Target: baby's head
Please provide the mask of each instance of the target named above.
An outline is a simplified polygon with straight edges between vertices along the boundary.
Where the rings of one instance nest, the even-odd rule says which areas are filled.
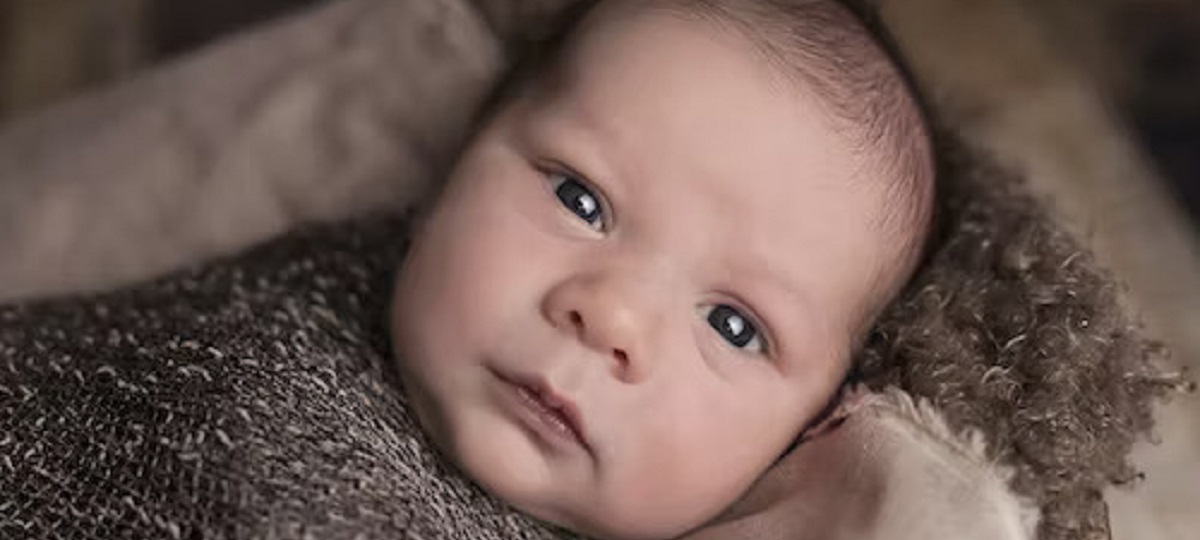
[[[399,278],[392,323],[404,384],[421,422],[439,448],[482,486],[523,511],[581,532],[606,537],[643,538],[675,536],[714,517],[748,488],[826,409],[848,372],[854,350],[877,314],[907,281],[919,256],[932,210],[933,162],[923,118],[897,67],[853,14],[833,0],[686,0],[650,2],[604,1],[586,13],[552,57],[506,92],[464,151],[411,246]]]

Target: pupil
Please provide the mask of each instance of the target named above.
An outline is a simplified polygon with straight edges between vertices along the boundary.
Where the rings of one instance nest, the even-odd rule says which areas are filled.
[[[756,330],[750,325],[748,321],[733,308],[726,305],[719,305],[712,310],[708,317],[709,324],[730,343],[739,348],[745,347],[756,336]]]
[[[600,210],[598,202],[588,189],[576,181],[568,179],[562,182],[556,190],[556,194],[562,203],[566,205],[571,211],[590,224],[594,224],[599,218]]]

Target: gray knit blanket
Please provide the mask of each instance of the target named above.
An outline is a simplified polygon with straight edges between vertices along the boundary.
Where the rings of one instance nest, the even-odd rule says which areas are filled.
[[[123,538],[217,539],[224,538],[513,538],[548,539],[559,535],[503,506],[462,478],[430,449],[398,389],[389,359],[386,320],[391,275],[403,249],[403,225],[393,219],[306,230],[239,256],[132,288],[100,295],[0,307],[0,538],[118,539]]]

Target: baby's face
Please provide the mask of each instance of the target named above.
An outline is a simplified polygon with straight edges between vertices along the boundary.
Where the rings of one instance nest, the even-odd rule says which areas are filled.
[[[854,332],[878,287],[887,245],[876,224],[883,199],[849,143],[830,124],[819,102],[788,87],[737,37],[700,22],[649,13],[601,24],[573,48],[554,87],[526,91],[503,108],[468,147],[404,262],[394,304],[394,339],[410,401],[436,444],[484,488],[528,513],[588,534],[634,538],[675,536],[717,515],[766,470],[826,404],[846,371]]]

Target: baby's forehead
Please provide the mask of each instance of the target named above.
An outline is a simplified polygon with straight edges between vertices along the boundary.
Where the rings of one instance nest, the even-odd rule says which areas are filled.
[[[846,57],[864,59],[865,66],[817,60],[845,52],[816,40],[790,47],[806,47],[812,54],[764,62],[764,43],[785,39],[769,31],[758,37],[727,20],[693,16],[692,3],[656,2],[653,6],[674,6],[679,9],[648,8],[641,2],[604,3],[571,34],[547,84],[538,84],[539,112],[553,111],[560,143],[584,149],[578,153],[595,158],[610,170],[601,175],[635,182],[626,190],[665,191],[649,198],[660,203],[659,213],[674,212],[669,193],[702,192],[713,215],[718,228],[741,222],[757,224],[743,229],[739,242],[771,240],[779,251],[829,238],[845,243],[872,244],[886,232],[886,246],[876,248],[902,260],[912,259],[922,243],[932,202],[932,166],[921,118],[896,71],[881,50],[872,55],[858,50]],[[839,79],[855,80],[859,68],[892,77],[847,102],[849,87]],[[860,204],[857,212],[834,213],[812,227],[795,222],[850,204]],[[855,35],[860,47],[870,44],[870,35],[851,18],[840,31]],[[796,31],[814,31],[810,20]],[[877,110],[882,119],[862,112]],[[825,73],[833,65],[844,72]],[[811,80],[838,88],[821,88]]]
[[[849,197],[877,199],[885,171],[863,156],[855,141],[829,116],[826,105],[808,94],[781,87],[776,71],[765,66],[749,41],[710,22],[666,12],[642,9],[629,12],[599,13],[597,22],[585,24],[556,76],[558,81],[533,94],[532,124],[565,146],[578,147],[583,157],[600,161],[593,169],[603,170],[601,175],[636,180],[640,189],[681,188],[707,192],[716,203],[724,203],[722,214],[782,214],[788,218],[805,201],[847,192]],[[670,182],[686,178],[681,186]]]
[[[853,142],[864,178],[872,178],[894,196],[881,219],[894,232],[925,231],[932,212],[935,168],[930,130],[921,103],[883,28],[869,26],[838,0],[796,0],[783,9],[771,3],[740,0],[673,1],[649,2],[614,0],[600,3],[568,41],[567,49],[575,49],[591,35],[606,32],[610,39],[627,42],[635,55],[646,51],[633,41],[645,37],[637,32],[611,31],[636,26],[658,31],[650,36],[663,38],[663,29],[688,21],[693,32],[746,45],[739,59],[773,76],[778,90],[793,96],[796,102],[811,105],[805,112],[827,117],[840,135]],[[567,73],[597,58],[568,54],[563,59],[568,65]],[[735,109],[743,105],[739,101],[712,104]],[[690,90],[686,80],[677,89],[680,95]]]

